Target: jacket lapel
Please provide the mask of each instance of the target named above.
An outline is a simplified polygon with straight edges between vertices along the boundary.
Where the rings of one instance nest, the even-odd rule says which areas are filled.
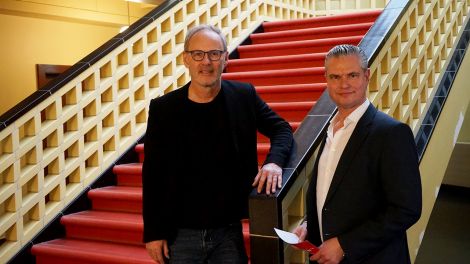
[[[334,194],[337,188],[346,174],[357,152],[361,146],[367,136],[369,132],[369,126],[371,122],[374,118],[377,110],[371,103],[366,111],[359,121],[354,130],[341,156],[336,169],[325,201],[325,206]]]

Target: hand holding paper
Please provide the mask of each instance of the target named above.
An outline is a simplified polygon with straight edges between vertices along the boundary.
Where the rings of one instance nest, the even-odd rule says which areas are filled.
[[[282,230],[275,228],[274,229],[276,233],[283,241],[296,247],[303,250],[307,251],[311,254],[315,254],[319,251],[318,247],[317,247],[308,241],[307,240],[301,241],[297,235],[293,233]]]

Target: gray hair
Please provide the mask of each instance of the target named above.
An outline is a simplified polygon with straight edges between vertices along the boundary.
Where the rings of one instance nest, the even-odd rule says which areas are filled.
[[[190,29],[187,33],[185,39],[184,46],[184,50],[186,51],[188,50],[189,42],[194,35],[199,32],[205,30],[213,32],[217,34],[220,38],[222,42],[224,51],[227,51],[227,45],[225,37],[222,33],[220,29],[211,25],[209,25],[201,24]]]
[[[368,69],[368,59],[364,51],[359,47],[354,45],[346,44],[341,44],[343,45],[338,45],[332,48],[327,54],[325,58],[325,68],[327,63],[327,62],[330,58],[335,57],[346,56],[351,55],[355,55],[359,57],[361,63],[361,67],[364,71]]]

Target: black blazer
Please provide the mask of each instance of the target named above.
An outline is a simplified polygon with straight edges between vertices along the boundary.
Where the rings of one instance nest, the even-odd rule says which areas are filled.
[[[406,230],[420,218],[422,201],[420,176],[416,148],[412,131],[407,125],[399,122],[379,111],[371,104],[357,124],[342,154],[332,180],[322,211],[324,240],[337,236],[346,256],[342,263],[370,263],[378,264],[387,263],[394,264],[410,262],[406,234]],[[307,195],[307,218],[308,238],[311,242],[320,245],[321,241],[318,225],[316,202],[316,188],[319,153],[314,169]],[[324,141],[319,152],[322,153]]]
[[[186,113],[182,103],[187,99],[190,82],[181,88],[151,101],[144,145],[145,159],[143,165],[143,202],[144,242],[172,238],[174,230],[172,211],[181,209],[172,207],[172,202],[178,194],[178,175],[185,159],[185,136],[188,132],[184,123]],[[282,167],[287,161],[293,141],[291,126],[269,108],[267,104],[259,97],[251,84],[224,80],[221,85],[227,110],[231,135],[235,149],[235,158],[232,162],[232,166],[228,169],[235,170],[243,179],[243,203],[247,206],[248,194],[252,189],[251,184],[258,171],[257,150],[257,130],[271,139],[271,147],[266,159],[265,163],[275,163]]]

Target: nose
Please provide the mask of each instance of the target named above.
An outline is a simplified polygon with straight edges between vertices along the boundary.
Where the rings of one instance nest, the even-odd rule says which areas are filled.
[[[203,58],[201,62],[206,64],[210,64],[211,62],[211,60],[209,58],[209,54],[207,53],[205,53]]]
[[[340,87],[346,88],[349,87],[350,83],[349,85],[349,78],[346,76],[341,76],[340,81]]]

